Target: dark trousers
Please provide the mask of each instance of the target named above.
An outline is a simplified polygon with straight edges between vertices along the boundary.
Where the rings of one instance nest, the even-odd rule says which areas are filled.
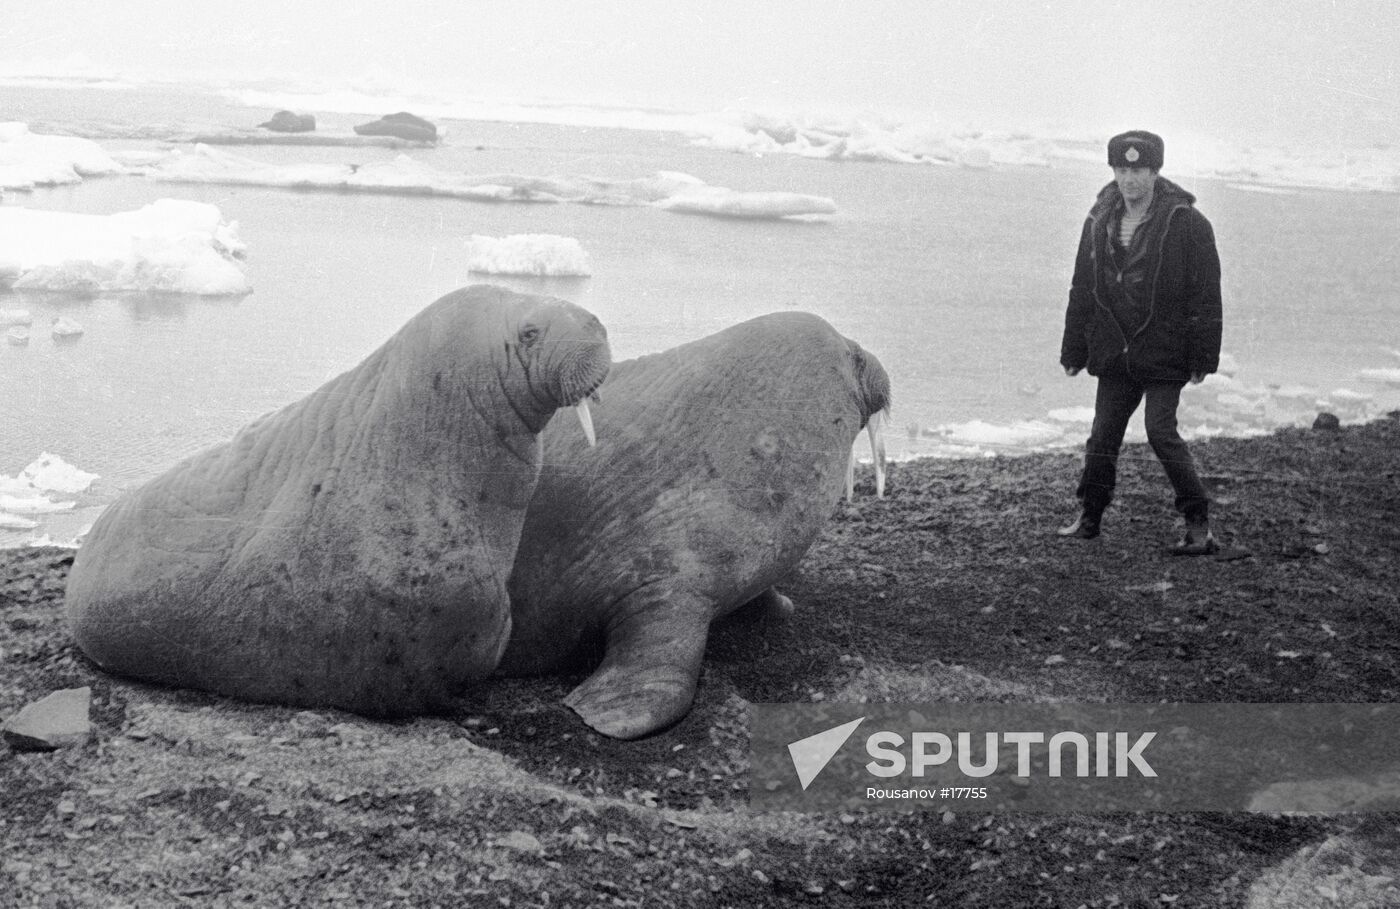
[[[1146,398],[1145,423],[1149,443],[1163,466],[1176,494],[1175,506],[1190,521],[1205,521],[1208,514],[1208,498],[1187,445],[1178,432],[1176,414],[1183,383],[1166,382],[1140,383],[1128,379],[1100,377],[1098,381],[1093,426],[1086,448],[1085,463],[1077,491],[1085,512],[1095,517],[1100,516],[1112,500],[1116,479],[1118,456],[1129,419]]]

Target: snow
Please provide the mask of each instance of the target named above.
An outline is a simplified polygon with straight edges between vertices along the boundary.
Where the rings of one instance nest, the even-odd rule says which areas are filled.
[[[469,175],[438,169],[402,154],[389,161],[357,165],[323,164],[273,165],[199,143],[191,149],[175,149],[156,162],[132,166],[156,179],[169,182],[223,184],[447,196],[477,201],[598,204],[632,206],[654,204],[665,209],[723,216],[777,219],[835,212],[836,206],[831,199],[781,192],[746,192],[708,185],[691,175],[665,171],[632,180],[601,179],[584,176],[536,176],[512,174]]]
[[[238,239],[236,222],[225,222],[216,205],[164,198],[139,209],[105,216],[0,206],[0,272],[15,288],[64,291],[151,291],[214,295],[242,294],[251,290],[247,278],[234,258],[244,253],[244,244]]]
[[[0,474],[0,529],[13,530],[29,530],[38,526],[38,521],[20,516],[24,514],[48,514],[73,510],[76,503],[72,501],[55,501],[54,496],[75,496],[85,491],[98,476],[80,470],[53,453],[44,452],[14,477]]]
[[[550,234],[522,234],[496,238],[474,234],[466,244],[469,255],[468,267],[470,271],[502,275],[570,276],[590,276],[592,272],[588,257],[578,240]]]
[[[19,309],[0,309],[0,327],[16,325],[14,326],[28,325],[32,324],[32,315],[29,310]]]
[[[114,160],[95,142],[89,139],[35,134],[29,131],[27,124],[18,122],[0,122],[0,189],[28,191],[40,186],[78,183],[86,176],[123,173],[125,168]]]

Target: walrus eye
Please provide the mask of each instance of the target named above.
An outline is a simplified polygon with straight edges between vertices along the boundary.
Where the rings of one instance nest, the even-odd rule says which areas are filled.
[[[520,343],[528,347],[534,344],[538,338],[540,333],[539,328],[532,326],[526,326],[520,331],[519,338]]]

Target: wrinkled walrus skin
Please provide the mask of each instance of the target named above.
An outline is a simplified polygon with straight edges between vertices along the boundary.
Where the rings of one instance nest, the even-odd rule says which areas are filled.
[[[616,364],[599,392],[597,448],[589,449],[556,424],[544,433],[544,468],[529,509],[510,584],[514,631],[497,673],[527,675],[598,666],[565,700],[592,728],[616,738],[636,738],[676,722],[690,709],[711,621],[758,597],[771,606],[791,603],[771,588],[794,568],[816,538],[841,496],[855,437],[873,417],[877,429],[889,403],[889,380],[878,361],[815,315],[792,312],[763,316],[663,353]]]
[[[605,330],[593,315],[565,301],[477,285],[448,294],[422,311],[362,363],[300,400],[252,422],[229,441],[192,457],[115,503],[101,515],[76,556],[65,593],[70,624],[80,648],[102,668],[123,675],[261,702],[340,708],[375,717],[443,711],[463,687],[493,671],[508,639],[510,620],[505,586],[541,463],[539,434],[556,409],[580,401],[601,382],[611,364]]]

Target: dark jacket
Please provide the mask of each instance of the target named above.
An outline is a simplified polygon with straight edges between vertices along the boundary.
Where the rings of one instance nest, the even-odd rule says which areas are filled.
[[[1211,224],[1194,206],[1195,196],[1160,175],[1156,181],[1149,217],[1136,231],[1147,243],[1134,258],[1133,268],[1143,279],[1139,293],[1129,297],[1122,288],[1122,271],[1129,258],[1121,246],[1113,248],[1124,204],[1116,183],[1105,185],[1085,221],[1078,250],[1065,321],[1060,361],[1065,368],[1086,368],[1092,376],[1110,376],[1145,381],[1187,381],[1193,373],[1208,374],[1217,370],[1221,340],[1220,266]]]

